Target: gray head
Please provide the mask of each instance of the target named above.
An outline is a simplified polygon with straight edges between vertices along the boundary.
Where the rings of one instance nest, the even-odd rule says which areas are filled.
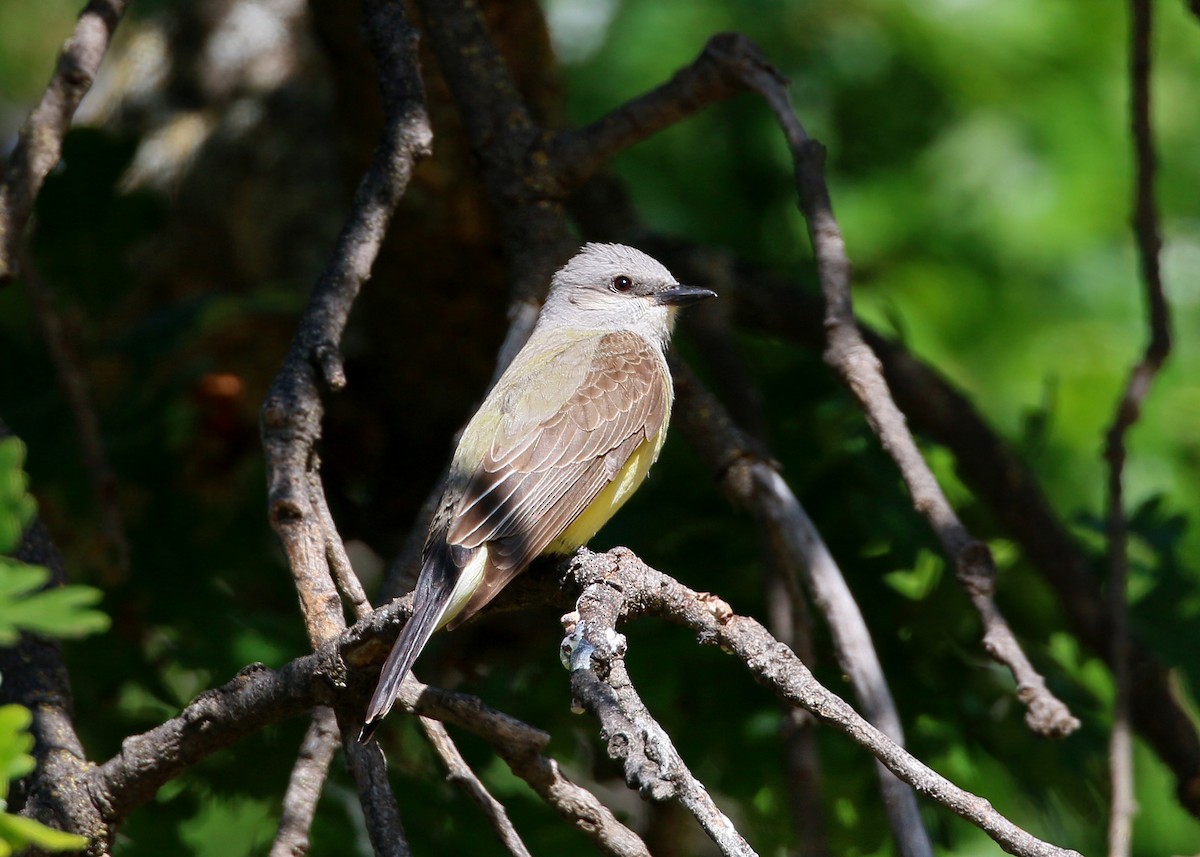
[[[681,285],[662,264],[639,250],[624,245],[589,243],[554,275],[540,320],[575,329],[611,331],[632,330],[664,347],[669,338],[677,308],[716,295],[711,290]]]

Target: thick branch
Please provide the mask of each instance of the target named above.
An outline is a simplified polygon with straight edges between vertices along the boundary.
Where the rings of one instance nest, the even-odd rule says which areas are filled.
[[[90,0],[78,19],[74,32],[64,45],[51,80],[39,104],[35,107],[21,131],[0,183],[0,286],[9,281],[18,273],[18,249],[37,196],[48,173],[60,161],[63,141],[76,110],[93,83],[114,31],[127,7],[127,0]]]
[[[511,265],[512,303],[510,330],[501,352],[498,371],[506,366],[530,333],[550,273],[569,256],[574,246],[553,176],[544,157],[536,156],[544,131],[536,126],[489,31],[477,4],[463,0],[417,0],[428,37],[464,122],[485,188],[498,216],[504,249]]]
[[[295,660],[275,671],[258,664],[246,668],[226,685],[203,693],[189,704],[180,715],[147,732],[125,738],[120,753],[86,774],[86,789],[108,823],[117,824],[137,808],[152,799],[160,787],[201,760],[272,723],[304,713],[316,705],[331,701],[331,686],[340,670],[332,657],[337,653],[332,642],[324,650]]]
[[[566,565],[566,582],[581,589],[580,613],[591,625],[587,637],[614,635],[617,624],[644,615],[656,615],[694,630],[700,642],[717,645],[743,662],[759,680],[787,703],[803,707],[868,750],[902,780],[983,830],[1008,853],[1044,857],[1077,854],[1040,841],[996,812],[987,801],[960,788],[925,766],[860,717],[846,702],[819,684],[800,660],[753,619],[735,615],[728,605],[713,595],[697,593],[649,567],[626,549],[618,548],[601,555],[582,550]]]
[[[567,636],[563,643],[563,658],[571,673],[572,695],[598,718],[611,757],[623,762],[626,782],[647,800],[660,801],[675,798],[694,816],[723,854],[733,857],[757,857],[755,853],[730,820],[716,805],[701,782],[691,773],[667,733],[647,710],[624,667],[625,637],[615,632],[616,616],[606,616],[604,598],[591,598],[591,590],[586,588],[577,603],[578,611],[563,617]]]
[[[269,515],[283,542],[297,581],[311,640],[327,639],[340,625],[340,607],[331,586],[312,571],[323,564],[324,541],[319,535],[319,521],[308,503],[308,471],[315,466],[313,449],[319,436],[323,412],[317,380],[318,369],[325,384],[336,390],[345,384],[338,347],[353,302],[369,274],[393,212],[409,181],[416,159],[430,152],[431,138],[416,60],[416,34],[405,20],[402,3],[371,0],[366,5],[368,37],[379,67],[386,121],[384,135],[361,182],[330,261],[316,287],[283,366],[271,388],[262,409],[263,441],[269,467]]]

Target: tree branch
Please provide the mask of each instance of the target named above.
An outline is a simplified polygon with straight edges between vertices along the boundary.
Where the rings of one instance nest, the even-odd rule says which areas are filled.
[[[532,857],[512,824],[503,805],[493,797],[463,758],[442,723],[433,719],[421,717],[419,723],[427,738],[446,768],[448,780],[459,785],[481,809],[495,833],[508,852],[516,857]]]
[[[1030,835],[996,812],[987,801],[960,788],[925,766],[860,717],[846,702],[819,684],[791,650],[779,643],[754,619],[737,615],[715,595],[697,593],[646,565],[627,549],[619,548],[600,555],[583,549],[565,564],[564,584],[583,591],[577,603],[583,630],[576,630],[575,637],[586,640],[602,654],[600,669],[617,636],[616,625],[643,615],[655,615],[692,629],[700,642],[719,646],[741,660],[756,678],[787,703],[803,707],[865,748],[901,779],[984,831],[1008,853],[1041,857],[1075,855],[1074,851],[1053,846]],[[571,664],[573,670],[591,671],[589,646],[578,646]]]
[[[1112,664],[1112,624],[1091,563],[1049,503],[1032,471],[983,419],[970,401],[941,375],[896,342],[862,326],[862,334],[880,360],[890,389],[914,427],[954,453],[958,470],[971,491],[983,501],[1054,592],[1072,630],[1090,650]],[[1132,723],[1177,778],[1177,794],[1183,807],[1200,817],[1200,741],[1193,721],[1176,696],[1168,668],[1134,636],[1129,641],[1132,685]],[[735,300],[737,319],[749,329],[774,335],[816,351],[825,346],[819,301],[805,295],[798,285],[751,265],[739,264],[731,278],[740,284]],[[685,271],[693,250],[676,242],[658,242],[654,251]]]
[[[720,404],[681,361],[671,361],[677,395],[681,405],[680,428],[714,472],[715,477],[731,501],[750,510],[776,545],[794,582],[800,576],[830,628],[839,665],[849,678],[867,720],[898,745],[904,747],[903,727],[865,621],[842,574],[818,531],[770,459],[736,426]],[[877,763],[884,806],[901,855],[932,855],[932,848],[923,825],[912,790]]]
[[[323,706],[314,710],[311,723],[302,742],[283,800],[280,820],[270,852],[270,857],[301,857],[309,851],[309,832],[331,763],[339,742],[339,733],[333,711]]]
[[[37,765],[9,799],[11,809],[62,830],[87,836],[93,843],[107,843],[112,832],[80,784],[91,764],[76,733],[71,713],[72,700],[69,680],[58,641],[35,634],[22,633],[15,647],[0,647],[0,700],[23,705],[31,710],[33,717],[31,732],[35,740],[33,752]],[[61,586],[67,582],[63,560],[41,520],[36,517],[24,533],[15,555],[17,560],[47,568],[51,572],[50,586]],[[14,435],[0,419],[0,441]]]
[[[782,127],[793,154],[800,207],[807,221],[825,302],[826,360],[858,399],[874,432],[901,472],[917,511],[926,518],[956,569],[957,576],[984,623],[983,646],[990,656],[1010,669],[1016,681],[1018,698],[1026,705],[1026,723],[1037,734],[1062,738],[1079,727],[1079,722],[1051,692],[1027,658],[994,601],[996,567],[989,548],[970,534],[947,500],[907,428],[905,416],[895,404],[882,373],[879,360],[861,335],[853,310],[851,291],[851,270],[824,178],[824,148],[807,136],[789,103],[785,81],[765,63],[746,65],[747,84],[766,98]]]
[[[611,623],[594,613],[600,608],[585,589],[577,602],[577,611],[562,617],[567,635],[563,642],[563,662],[571,672],[572,696],[600,720],[602,734],[607,743],[609,755],[623,763],[626,782],[647,800],[660,801],[676,798],[697,820],[722,853],[731,857],[757,857],[753,850],[711,798],[703,784],[691,773],[667,733],[648,711],[627,674],[624,664],[625,637],[615,632],[615,615]]]
[[[1113,721],[1109,753],[1111,804],[1108,831],[1108,854],[1112,857],[1126,857],[1130,852],[1135,805],[1130,711],[1131,690],[1127,593],[1128,562],[1127,549],[1127,524],[1124,511],[1123,482],[1127,434],[1139,418],[1142,404],[1171,349],[1170,312],[1164,291],[1159,260],[1161,241],[1154,185],[1156,167],[1151,120],[1151,58],[1152,8],[1149,0],[1131,0],[1130,78],[1131,82],[1131,132],[1134,142],[1136,169],[1133,225],[1148,313],[1149,341],[1140,360],[1134,365],[1120,398],[1106,439],[1105,456],[1109,466],[1107,529],[1108,533],[1109,607],[1112,627],[1111,654],[1115,684]]]
[[[1071,733],[1079,724],[1063,703],[1052,694],[1025,655],[994,600],[995,566],[989,549],[969,533],[945,497],[906,426],[904,416],[892,398],[876,357],[860,334],[853,311],[850,290],[850,267],[823,177],[824,149],[806,134],[790,104],[786,81],[749,39],[735,32],[713,36],[699,58],[659,89],[621,107],[587,129],[563,136],[553,144],[590,169],[570,174],[580,181],[602,160],[696,110],[732,95],[731,81],[760,95],[769,105],[784,132],[793,155],[800,206],[808,224],[825,301],[826,359],[859,401],[872,428],[901,471],[917,511],[926,518],[955,567],[957,577],[984,622],[983,646],[990,656],[1013,671],[1019,699],[1026,705],[1026,725],[1040,734],[1057,737]],[[718,75],[712,68],[714,63],[724,71]],[[670,107],[672,97],[682,102]]]
[[[0,286],[12,280],[18,273],[18,251],[38,194],[48,173],[60,161],[63,141],[78,105],[91,87],[115,29],[127,7],[127,0],[90,0],[80,15],[73,33],[64,45],[49,84],[40,102],[33,110],[21,131],[0,183]]]
[[[351,307],[375,260],[396,206],[406,189],[417,159],[429,153],[432,139],[417,60],[417,33],[408,23],[402,2],[395,0],[365,0],[363,10],[367,40],[378,67],[385,118],[384,132],[356,194],[331,258],[313,292],[287,356],[262,407],[262,437],[268,465],[270,519],[285,548],[313,649],[337,637],[346,626],[330,563],[341,572],[343,588],[361,610],[367,603],[357,586],[325,506],[315,445],[320,436],[323,411],[317,376],[333,391],[346,385],[339,347]],[[377,855],[404,857],[408,850],[395,801],[387,781],[386,763],[379,748],[359,746],[354,738],[358,712],[336,706],[335,711],[350,769],[358,788],[372,844]]]

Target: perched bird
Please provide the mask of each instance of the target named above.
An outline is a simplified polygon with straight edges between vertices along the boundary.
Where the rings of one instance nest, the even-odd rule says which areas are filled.
[[[393,705],[403,680],[432,634],[443,625],[452,630],[485,606],[536,557],[545,554],[569,554],[589,540],[641,484],[664,443],[674,392],[665,356],[678,307],[716,295],[708,289],[680,285],[663,265],[640,251],[624,245],[590,243],[556,273],[531,336],[482,403],[461,436],[426,542],[412,612],[383,668],[359,740],[366,742]]]

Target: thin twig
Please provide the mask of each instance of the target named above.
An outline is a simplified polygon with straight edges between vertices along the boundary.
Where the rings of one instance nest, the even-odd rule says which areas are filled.
[[[1113,722],[1109,752],[1111,803],[1108,831],[1109,857],[1126,857],[1130,852],[1133,818],[1137,810],[1134,794],[1130,706],[1131,687],[1127,595],[1127,523],[1124,510],[1123,471],[1126,458],[1126,435],[1139,418],[1141,406],[1171,349],[1170,312],[1163,285],[1160,264],[1161,239],[1154,185],[1156,166],[1151,119],[1151,59],[1152,10],[1150,0],[1131,0],[1131,41],[1130,54],[1131,110],[1130,130],[1134,141],[1136,169],[1133,224],[1148,315],[1149,339],[1143,355],[1134,366],[1120,398],[1106,439],[1105,457],[1109,465],[1108,514],[1109,608],[1113,632],[1111,645],[1115,687]]]
[[[270,857],[301,857],[309,851],[309,833],[326,777],[340,738],[334,714],[331,709],[323,706],[314,710],[311,723],[302,742],[283,800],[280,820],[270,852]]]
[[[802,706],[864,747],[905,782],[981,829],[1009,853],[1034,857],[1064,857],[1077,853],[1041,841],[999,814],[987,800],[961,789],[917,760],[858,715],[845,701],[818,683],[803,663],[754,619],[734,614],[729,605],[714,595],[695,592],[645,564],[627,549],[617,548],[601,555],[582,549],[565,565],[563,585],[580,588],[579,611],[587,626],[582,634],[592,646],[615,644],[617,625],[642,615],[655,615],[690,628],[701,642],[716,645],[734,655],[747,666],[757,679],[788,704]],[[584,660],[592,655],[588,646],[574,646],[572,669],[591,672]],[[564,639],[564,648],[571,648],[572,638]]]
[[[105,534],[112,548],[118,569],[124,574],[129,568],[129,547],[117,497],[117,480],[103,443],[98,418],[83,369],[68,339],[56,301],[54,291],[28,253],[19,252],[22,278],[28,287],[35,313],[65,397],[70,408],[83,452],[84,465],[90,480]]]
[[[461,787],[481,809],[502,844],[515,857],[531,857],[530,853],[520,838],[503,805],[493,797],[463,758],[442,722],[421,716],[418,720],[424,733],[446,768],[448,779]]]
[[[397,706],[409,712],[456,724],[473,732],[487,741],[515,774],[523,780],[562,818],[591,838],[601,853],[615,857],[649,857],[649,851],[639,836],[619,821],[597,797],[565,776],[556,761],[543,752],[550,739],[548,734],[487,707],[477,699],[422,685],[410,676],[402,687]]]
[[[318,470],[309,472],[309,492],[310,502],[316,514],[325,538],[325,558],[342,598],[350,607],[356,621],[370,614],[372,608],[361,582],[354,570],[329,508]]]
[[[127,7],[127,0],[90,0],[80,15],[73,33],[64,45],[48,87],[21,131],[0,183],[0,286],[10,281],[18,272],[18,250],[38,194],[47,175],[61,158],[62,144],[78,105],[91,87],[115,29]]]

